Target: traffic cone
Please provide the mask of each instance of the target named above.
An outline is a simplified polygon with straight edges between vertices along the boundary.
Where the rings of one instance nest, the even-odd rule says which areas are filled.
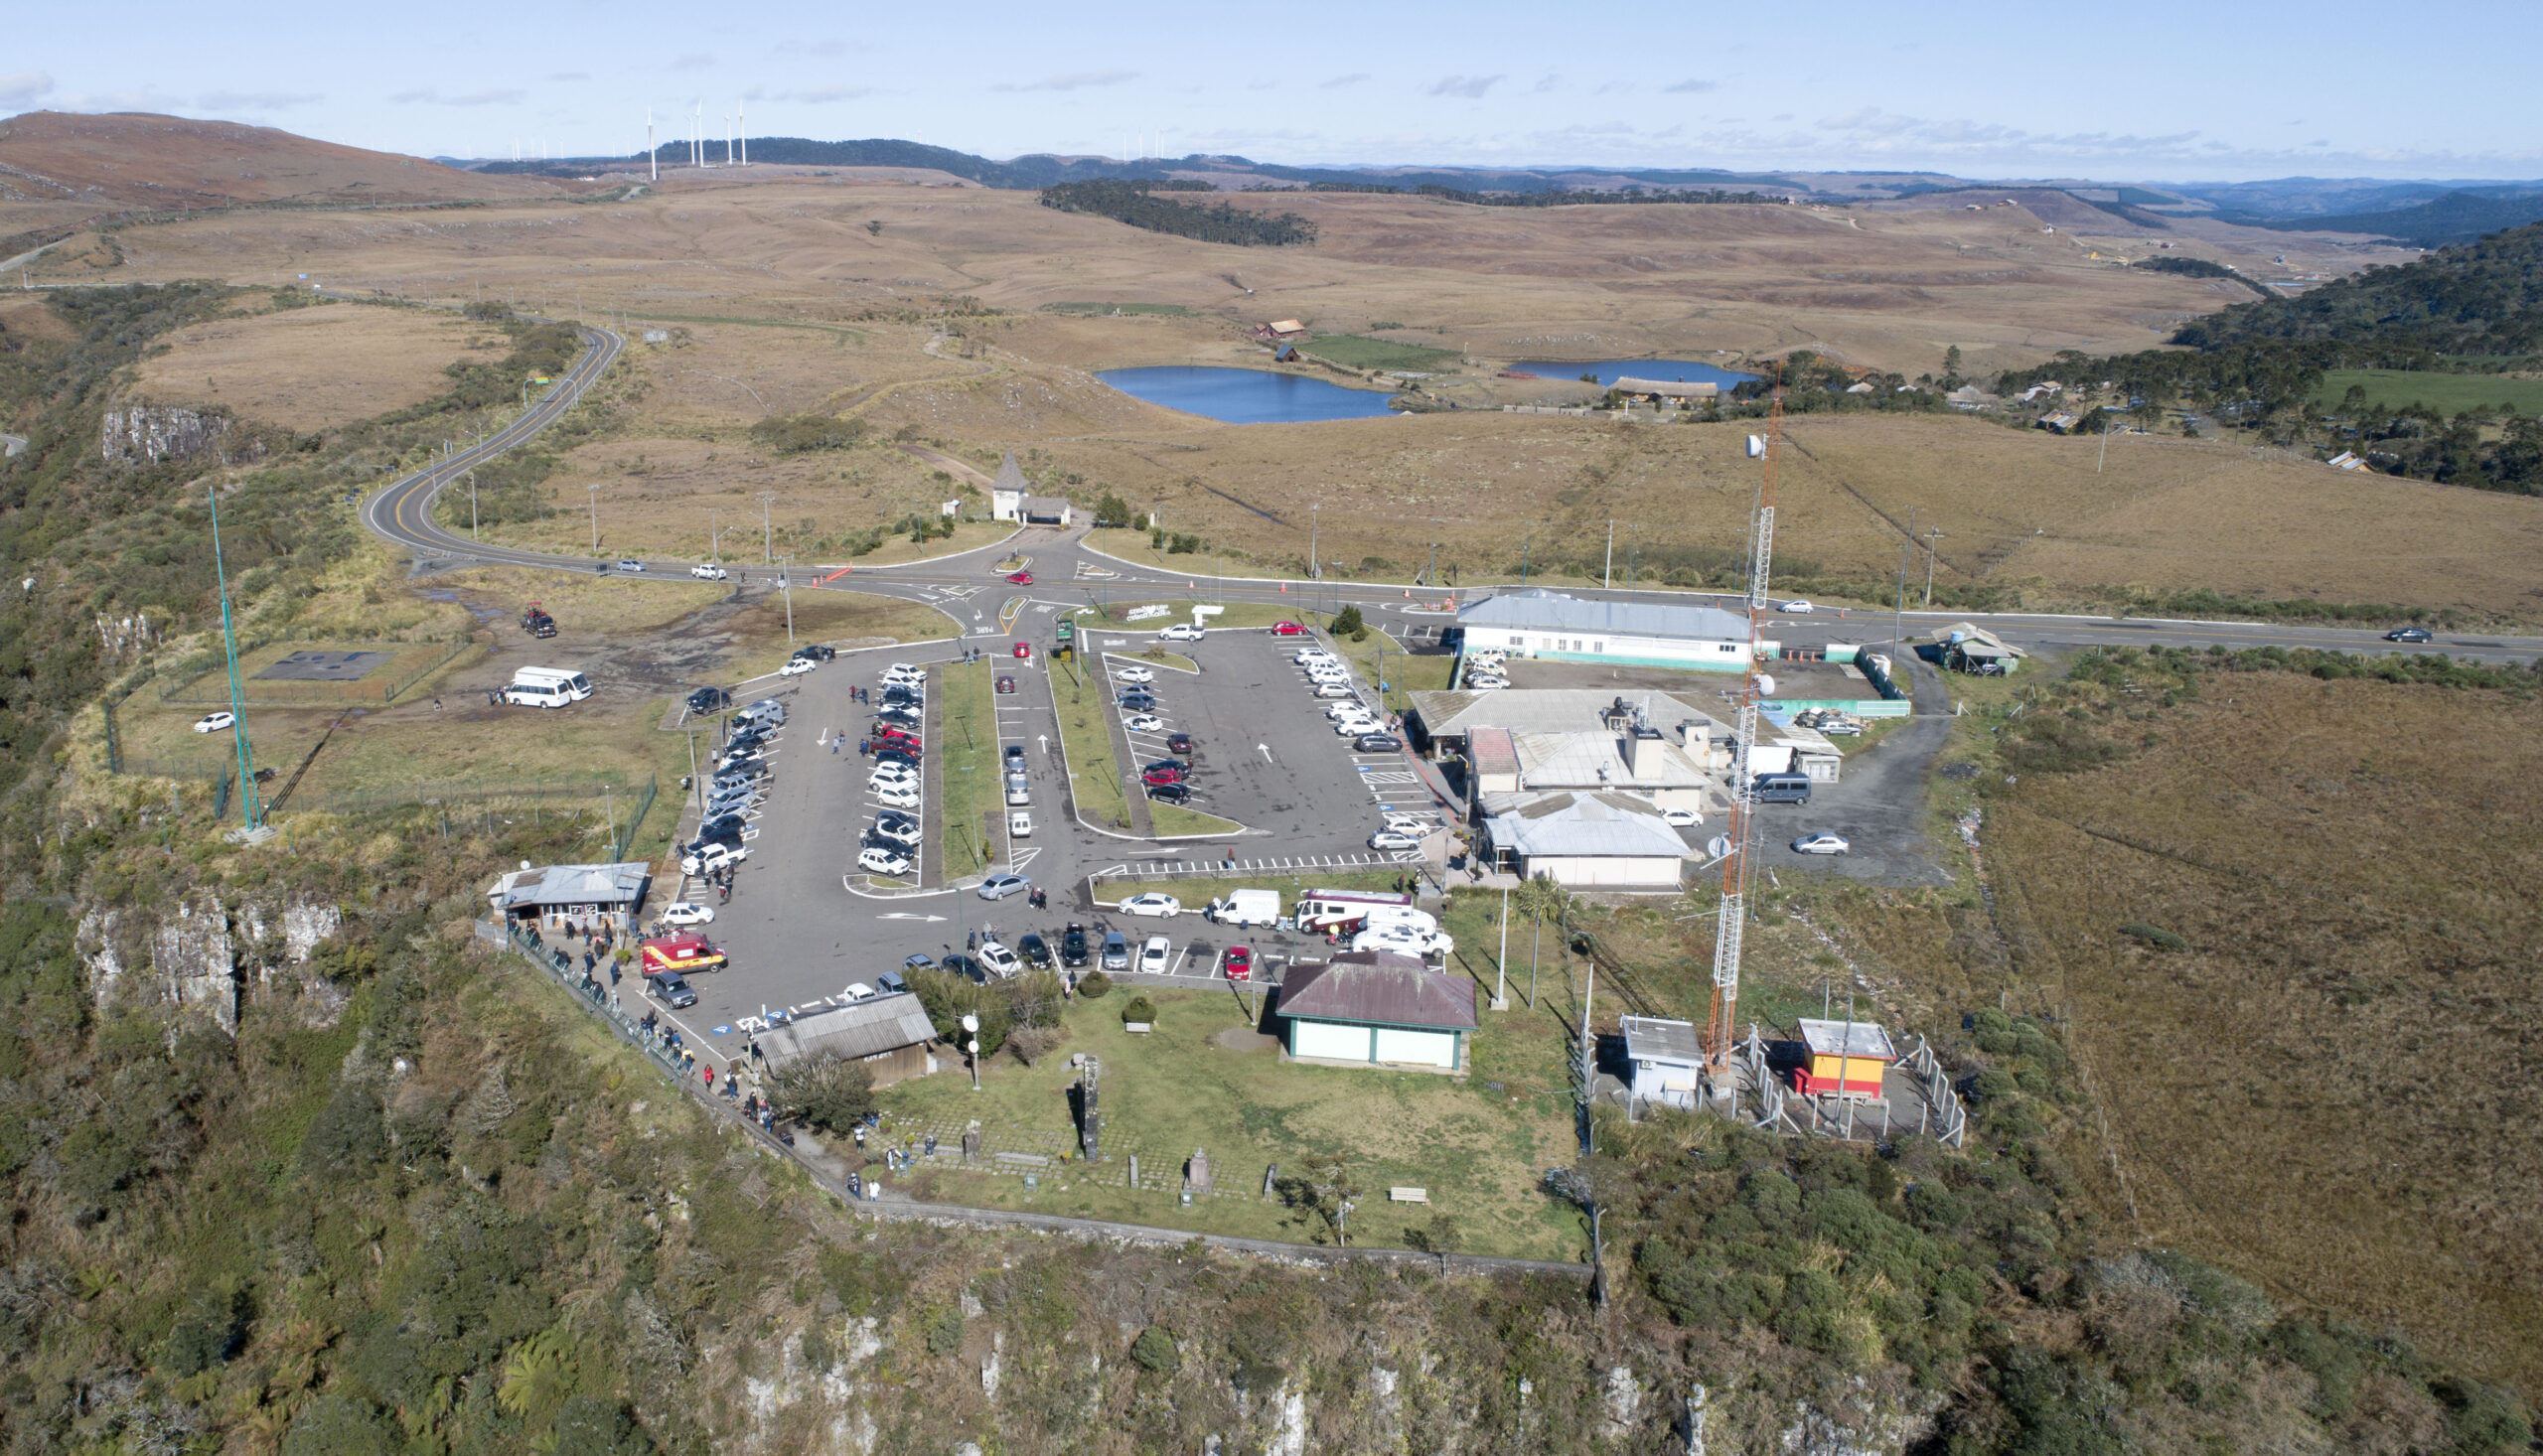
[[[1278,591],[1285,594],[1287,587],[1285,581],[1284,581],[1279,584]]]

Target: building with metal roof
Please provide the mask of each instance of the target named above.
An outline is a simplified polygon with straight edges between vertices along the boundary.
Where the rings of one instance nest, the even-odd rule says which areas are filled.
[[[772,1071],[802,1057],[830,1056],[867,1065],[877,1088],[934,1070],[934,1062],[925,1049],[937,1033],[917,995],[905,992],[876,996],[801,1016],[757,1035],[756,1042]]]
[[[1679,744],[1727,736],[1728,730],[1689,698],[1647,690],[1509,688],[1487,691],[1421,691],[1410,694],[1407,726],[1417,747],[1431,752],[1471,752],[1471,735],[1476,728],[1503,729],[1515,734],[1620,732],[1636,721],[1662,731]]]
[[[1629,1092],[1636,1101],[1669,1105],[1692,1110],[1700,1092],[1704,1059],[1698,1028],[1692,1022],[1627,1015],[1620,1020],[1630,1070]]]
[[[646,863],[593,864],[534,867],[524,862],[521,868],[501,876],[487,894],[496,917],[511,923],[631,927],[649,882],[653,867]]]
[[[1752,650],[1748,618],[1717,608],[1577,598],[1544,588],[1492,596],[1459,610],[1465,653],[1492,651],[1531,657],[1743,672],[1751,652],[1771,657],[1779,645],[1759,642]]]
[[[1383,951],[1339,953],[1324,963],[1294,963],[1284,974],[1273,1010],[1281,1018],[1283,1047],[1289,1059],[1442,1071],[1462,1075],[1466,1069],[1466,1043],[1477,1026],[1474,986],[1461,978],[1429,970],[1420,958]]]
[[[1658,807],[1627,793],[1607,791],[1552,793],[1485,819],[1487,852],[1496,869],[1527,879],[1547,877],[1571,889],[1677,890],[1689,851],[1678,830],[1667,823]]]

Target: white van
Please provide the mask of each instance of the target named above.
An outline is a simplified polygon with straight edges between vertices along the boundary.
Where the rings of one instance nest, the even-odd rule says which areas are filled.
[[[506,703],[546,707],[560,707],[589,698],[592,694],[591,684],[583,673],[574,670],[526,666],[519,669],[503,694]]]
[[[1204,911],[1205,916],[1216,923],[1238,927],[1257,926],[1269,927],[1276,925],[1280,918],[1279,897],[1277,891],[1265,889],[1235,889],[1223,898],[1212,902]]]

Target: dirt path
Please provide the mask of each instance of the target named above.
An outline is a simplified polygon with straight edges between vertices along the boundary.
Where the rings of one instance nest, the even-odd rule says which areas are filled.
[[[945,453],[926,447],[910,444],[900,444],[895,447],[904,453],[974,485],[986,494],[995,484],[991,477]]]

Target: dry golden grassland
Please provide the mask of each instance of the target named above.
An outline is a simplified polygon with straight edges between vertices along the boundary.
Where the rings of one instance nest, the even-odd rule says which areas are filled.
[[[465,358],[501,359],[512,347],[503,332],[435,311],[328,303],[195,325],[169,336],[167,352],[147,358],[138,367],[137,391],[153,401],[225,406],[239,414],[306,432],[336,426],[414,404],[448,387],[444,366]]]
[[[2116,1228],[2192,1251],[2373,1328],[2390,1326],[2472,1370],[2530,1384],[2543,1376],[2543,1154],[2534,1134],[2534,965],[2543,920],[2533,888],[2543,877],[2543,708],[2490,693],[2271,674],[2208,675],[2203,699],[2134,725],[2151,743],[2121,763],[2078,775],[2030,775],[1988,801],[1983,852],[2010,946],[1999,948],[1978,911],[1848,913],[1850,933],[1883,946],[1945,1006],[1993,1003],[1998,992],[2065,1014],[2108,1118],[2108,1146],[2075,1150]],[[2185,939],[2187,948],[2165,951],[2119,930],[2145,923]],[[2125,1187],[2102,1175],[2114,1149]]]
[[[119,232],[123,277],[223,276],[249,283],[319,267],[338,283],[450,301],[503,296],[532,308],[671,328],[670,343],[630,350],[631,400],[618,431],[575,448],[547,483],[560,513],[502,536],[588,551],[590,486],[600,486],[602,549],[689,550],[704,543],[710,515],[745,541],[765,491],[798,558],[830,559],[854,533],[962,495],[963,476],[899,447],[937,450],[983,474],[1013,447],[1040,488],[1120,496],[1273,572],[1303,562],[1312,505],[1326,556],[1374,574],[1403,574],[1438,548],[1466,582],[1508,573],[1525,541],[1581,560],[1614,518],[1666,545],[1737,549],[1756,478],[1738,445],[1749,426],[1629,425],[1471,411],[1294,426],[1221,425],[1127,399],[1091,375],[1119,364],[1264,364],[1244,325],[1292,314],[1327,332],[1401,323],[1384,338],[1471,350],[1482,400],[1516,386],[1485,379],[1495,361],[1811,348],[1914,374],[1960,345],[1973,371],[2037,360],[2056,348],[2135,349],[2224,300],[2202,281],[2117,269],[2065,230],[2043,234],[2026,210],[1825,210],[1783,207],[1474,209],[1419,198],[1286,195],[1238,201],[1309,213],[1324,229],[1316,248],[1237,251],[1038,208],[1029,195],[796,176],[773,181],[684,177],[634,203],[503,203],[458,214],[225,216]],[[2121,438],[2096,472],[2097,441],[2055,439],[1956,418],[1852,415],[1797,418],[1780,503],[1787,549],[1836,573],[1886,573],[1908,510],[1942,531],[1940,581],[2040,581],[2040,606],[2098,588],[2186,587],[2530,615],[2543,506],[2527,500],[2333,473],[2224,443]],[[854,448],[775,457],[747,436],[753,420],[788,412],[839,412],[874,427]],[[1117,317],[1041,310],[1088,299],[1178,305],[1191,314]],[[1004,313],[918,325],[934,298],[969,295]]]

